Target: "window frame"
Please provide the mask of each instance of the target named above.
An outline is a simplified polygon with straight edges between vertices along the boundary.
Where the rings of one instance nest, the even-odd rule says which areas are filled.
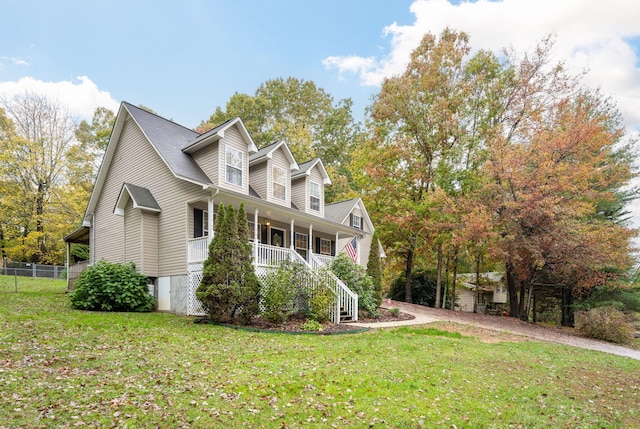
[[[329,239],[324,238],[320,237],[320,254],[326,256],[331,256],[331,240]],[[326,244],[328,250],[324,249]]]
[[[317,212],[321,212],[321,197],[322,193],[321,191],[321,187],[319,183],[314,181],[309,181],[309,209]],[[314,185],[317,189],[318,195],[314,195],[313,193]],[[314,199],[318,200],[317,201],[317,210],[314,206]]]
[[[356,228],[357,229],[362,229],[362,217],[358,215],[354,214],[352,216],[352,227]]]
[[[306,256],[309,250],[309,238],[308,234],[301,233],[299,232],[295,232],[294,235],[294,242],[295,250],[302,256],[306,259]],[[304,237],[304,247],[299,247],[298,242],[299,244],[299,237]]]
[[[225,148],[225,182],[228,184],[241,187],[243,186],[243,173],[244,155],[242,151],[232,146],[226,145]],[[240,166],[234,165],[230,163],[230,153],[231,155],[239,154],[239,162]],[[239,172],[239,183],[234,182],[230,174],[230,169],[232,169]],[[233,161],[232,157],[231,161]]]
[[[274,199],[277,199],[282,201],[286,201],[287,197],[287,176],[286,169],[276,166],[272,166],[272,195]],[[282,186],[282,197],[280,197],[276,191],[276,186]],[[278,182],[276,179],[276,170],[281,174],[282,183]]]

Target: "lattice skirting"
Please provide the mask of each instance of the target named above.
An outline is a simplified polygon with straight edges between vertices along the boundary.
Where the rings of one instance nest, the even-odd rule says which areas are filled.
[[[187,311],[189,316],[207,316],[208,313],[204,306],[196,297],[196,292],[202,278],[202,265],[190,264],[188,267],[188,304],[187,302],[188,307]]]

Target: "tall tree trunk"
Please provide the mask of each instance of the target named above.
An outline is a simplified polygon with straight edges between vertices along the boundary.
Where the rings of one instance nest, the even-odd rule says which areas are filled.
[[[524,320],[525,314],[525,304],[527,295],[527,291],[526,282],[521,280],[519,283],[520,283],[519,299],[518,306],[518,317],[523,320]]]
[[[448,293],[449,279],[449,271],[450,257],[448,252],[447,254],[447,259],[445,263],[445,289],[443,298],[441,308],[445,308],[446,306],[446,297],[448,296],[447,291]]]
[[[413,248],[407,252],[406,261],[405,274],[406,278],[405,285],[405,302],[412,303],[412,292],[411,288],[412,278],[412,266],[414,253]]]
[[[567,326],[574,327],[574,316],[573,312],[571,308],[572,302],[572,293],[571,288],[566,286],[562,286],[561,293],[562,293],[561,310],[562,314],[561,323],[562,326]]]
[[[507,258],[505,266],[509,299],[510,317],[519,317],[519,311],[518,300],[517,287],[515,275],[515,268],[509,256]]]
[[[442,261],[443,257],[442,250],[442,243],[439,243],[437,249],[437,271],[436,292],[435,303],[434,308],[440,308],[441,295],[442,265]]]
[[[453,278],[452,282],[451,303],[451,310],[455,310],[456,292],[457,275],[458,261],[458,250],[457,245],[454,250],[453,263]]]
[[[475,299],[476,308],[474,308],[474,311],[477,311],[477,305],[478,305],[481,294],[480,287],[480,273],[481,257],[479,253],[476,255],[475,262],[476,262],[475,266],[476,270],[475,269],[476,279],[476,301]]]

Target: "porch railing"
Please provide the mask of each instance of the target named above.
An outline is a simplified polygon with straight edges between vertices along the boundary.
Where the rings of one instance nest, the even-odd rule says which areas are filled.
[[[358,321],[358,295],[353,292],[339,279],[329,269],[332,258],[325,256],[311,254],[309,263],[292,249],[256,243],[254,248],[256,261],[256,271],[263,274],[269,269],[279,267],[283,261],[297,261],[310,273],[311,289],[327,287],[331,290],[336,298],[334,304],[330,310],[331,319],[336,323],[347,320],[352,321]],[[188,240],[188,264],[193,265],[200,265],[207,258],[209,241],[208,237],[200,237]]]
[[[208,252],[209,238],[206,236],[203,237],[194,238],[188,240],[188,263],[199,263],[203,262],[208,258]]]
[[[256,246],[256,265],[266,267],[276,267],[280,266],[282,262],[291,260],[291,253],[297,253],[288,248],[278,247],[260,243],[257,243],[253,245]]]
[[[322,257],[311,253],[310,262],[310,266],[314,272],[323,273],[324,281],[331,287],[332,287],[337,298],[336,307],[332,314],[335,323],[339,323],[342,316],[345,320],[354,321],[358,321],[358,295],[352,291],[329,269],[330,263],[326,264],[326,257]]]

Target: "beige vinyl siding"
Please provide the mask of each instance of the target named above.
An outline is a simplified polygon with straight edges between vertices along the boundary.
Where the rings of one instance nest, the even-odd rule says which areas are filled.
[[[456,304],[459,308],[460,311],[465,312],[473,312],[474,310],[475,296],[475,292],[469,289],[463,288],[461,287],[456,294]]]
[[[219,185],[220,187],[245,194],[248,194],[249,175],[248,174],[249,169],[248,164],[248,151],[247,144],[240,133],[235,126],[225,131],[224,137],[220,142],[220,155],[219,160],[220,164]],[[243,155],[242,174],[242,186],[240,187],[226,182],[226,146],[230,146],[241,151]]]
[[[113,213],[116,201],[123,183],[127,182],[148,188],[156,199],[162,211],[158,216],[158,277],[183,274],[187,272],[186,244],[189,237],[187,228],[189,212],[187,201],[206,200],[208,194],[200,186],[175,178],[150,144],[132,119],[128,118],[126,122],[112,160],[95,212],[95,261],[105,259],[111,262],[124,262],[124,218]]]
[[[213,183],[217,185],[220,181],[219,174],[220,169],[219,158],[219,146],[218,142],[216,142],[200,150],[193,154],[193,158],[203,171]]]
[[[152,277],[158,277],[158,214],[150,212],[144,212],[143,210],[141,222],[142,230],[142,241],[143,245],[142,250],[142,273],[147,276]]]
[[[291,176],[290,165],[283,151],[282,147],[281,147],[273,153],[272,159],[268,163],[270,164],[268,169],[269,177],[268,185],[269,193],[269,201],[282,206],[289,207],[291,206]],[[283,169],[286,173],[285,190],[285,200],[273,197],[273,167],[278,167]]]
[[[300,211],[305,212],[307,211],[307,182],[307,178],[303,177],[291,182],[291,200],[293,203]]]
[[[125,263],[132,262],[136,265],[137,271],[141,272],[142,266],[142,247],[141,224],[141,213],[139,209],[134,209],[131,200],[129,200],[125,208],[124,214],[125,236],[124,245]]]
[[[259,194],[262,199],[267,199],[267,189],[268,177],[267,179],[268,162],[263,162],[251,168],[250,173],[250,183],[253,189]]]
[[[324,191],[323,178],[320,169],[317,163],[311,170],[310,175],[309,181],[315,182],[319,184],[320,192],[320,211],[310,210],[310,204],[309,199],[310,195],[308,193],[307,201],[306,212],[310,214],[316,215],[323,218],[324,216]]]

